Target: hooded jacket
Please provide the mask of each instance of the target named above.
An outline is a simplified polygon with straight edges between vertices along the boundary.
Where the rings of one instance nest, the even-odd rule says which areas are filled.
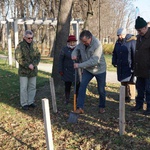
[[[122,82],[123,81],[129,81],[132,73],[133,71],[134,56],[135,52],[136,41],[136,37],[130,34],[127,34],[125,38],[126,39],[122,39],[124,40],[122,41],[117,40],[113,51],[112,58],[112,63],[116,68],[117,66],[117,73],[118,81]]]
[[[105,59],[103,53],[102,46],[99,40],[97,39],[93,36],[92,35],[92,40],[89,46],[87,48],[82,42],[78,44],[72,53],[72,56],[78,56],[76,57],[80,56],[81,58],[81,63],[79,63],[79,68],[82,68],[88,71],[93,74],[98,74],[106,72],[106,64]]]

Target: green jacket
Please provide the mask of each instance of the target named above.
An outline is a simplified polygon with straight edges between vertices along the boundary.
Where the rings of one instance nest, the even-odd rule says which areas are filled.
[[[23,41],[19,43],[15,50],[15,58],[18,63],[19,63],[19,67],[18,72],[19,76],[26,77],[32,77],[37,76],[38,69],[37,66],[39,64],[40,60],[40,53],[38,49],[34,44],[35,43],[31,43],[29,47],[29,45],[24,39]],[[29,69],[29,65],[32,64],[33,64],[34,68],[34,70]]]

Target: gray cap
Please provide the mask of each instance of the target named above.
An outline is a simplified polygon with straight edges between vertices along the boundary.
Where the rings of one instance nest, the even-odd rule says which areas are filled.
[[[122,28],[119,28],[117,31],[117,35],[122,35],[122,34],[126,35],[126,29]]]

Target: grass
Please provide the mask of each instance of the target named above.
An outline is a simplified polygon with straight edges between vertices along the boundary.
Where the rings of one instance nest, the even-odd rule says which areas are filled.
[[[131,113],[130,109],[135,103],[126,103],[126,125],[125,134],[122,136],[119,135],[119,90],[119,84],[115,84],[107,83],[106,90],[106,114],[98,114],[98,95],[95,82],[90,83],[87,90],[87,95],[85,103],[85,114],[79,116],[78,123],[74,125],[75,124],[68,124],[67,121],[70,112],[73,108],[73,88],[72,91],[70,102],[67,106],[63,104],[64,95],[63,94],[63,88],[59,89],[61,90],[56,89],[56,94],[58,113],[53,113],[51,99],[49,83],[48,79],[50,74],[40,71],[38,75],[37,82],[37,89],[36,102],[39,106],[35,109],[31,109],[28,111],[24,111],[20,108],[19,99],[19,80],[16,68],[11,68],[5,64],[5,61],[0,60],[0,121],[1,119],[0,128],[0,150],[42,150],[46,150],[46,143],[42,109],[41,98],[48,98],[50,102],[51,119],[52,127],[53,139],[55,150],[125,150],[123,149],[132,150],[149,150],[150,144],[150,132],[149,128],[150,124],[150,116],[143,116],[142,111],[135,113]]]
[[[115,71],[116,73],[116,69],[112,64],[112,55],[105,54],[105,56],[104,54],[107,66],[107,71]]]

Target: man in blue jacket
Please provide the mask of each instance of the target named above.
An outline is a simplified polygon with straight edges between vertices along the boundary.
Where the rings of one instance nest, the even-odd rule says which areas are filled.
[[[81,32],[80,37],[80,42],[76,47],[72,53],[72,59],[75,60],[79,57],[77,56],[80,55],[81,59],[81,63],[76,63],[74,64],[74,68],[82,68],[83,70],[83,72],[79,90],[78,94],[77,103],[77,110],[74,112],[80,114],[84,113],[83,106],[84,108],[84,103],[86,92],[86,88],[91,79],[94,77],[96,78],[98,86],[99,98],[99,113],[104,113],[105,111],[105,105],[106,95],[105,91],[106,79],[106,64],[105,59],[103,53],[101,42],[93,36],[91,32],[87,30],[85,30]]]

